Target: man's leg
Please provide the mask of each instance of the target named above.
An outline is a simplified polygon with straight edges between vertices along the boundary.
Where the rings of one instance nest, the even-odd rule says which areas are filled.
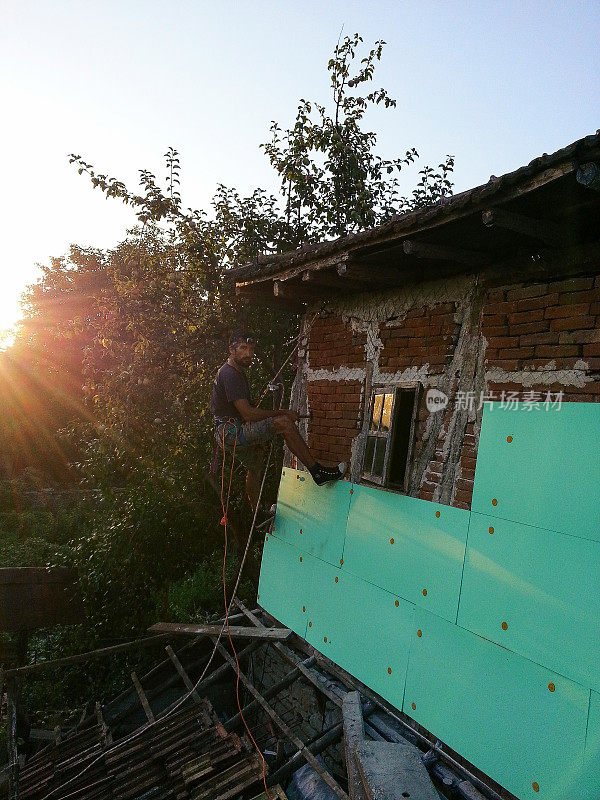
[[[316,460],[312,455],[307,445],[298,430],[294,422],[286,415],[274,417],[273,422],[275,431],[283,435],[285,443],[290,451],[310,470],[316,465]]]

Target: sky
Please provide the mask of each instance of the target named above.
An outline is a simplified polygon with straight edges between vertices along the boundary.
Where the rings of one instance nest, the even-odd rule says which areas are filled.
[[[392,158],[415,146],[420,154],[419,165],[402,174],[406,192],[416,185],[418,169],[427,164],[437,165],[447,153],[455,156],[454,192],[473,187],[596,131],[600,124],[600,3],[595,0],[495,0],[361,0],[72,0],[0,0],[0,137],[3,184],[0,200],[1,253],[0,330],[12,327],[21,315],[19,299],[26,286],[41,275],[38,265],[67,253],[70,244],[107,248],[117,245],[135,221],[130,209],[105,197],[68,163],[68,153],[80,154],[100,171],[137,188],[138,169],[146,168],[163,177],[164,154],[170,145],[180,151],[183,204],[206,209],[219,182],[248,193],[258,186],[274,191],[278,183],[259,143],[268,141],[270,120],[291,126],[299,98],[328,102],[330,95],[326,65],[340,34],[361,33],[366,46],[383,37],[387,44],[374,81],[397,100],[397,109],[371,113],[368,127],[378,133],[378,152]]]

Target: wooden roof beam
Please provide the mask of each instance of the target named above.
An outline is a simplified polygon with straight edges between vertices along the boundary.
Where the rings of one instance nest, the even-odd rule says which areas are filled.
[[[402,271],[395,268],[375,266],[367,266],[354,263],[342,263],[337,268],[337,272],[339,276],[374,286],[382,285],[391,286],[399,286],[404,280],[404,275]]]
[[[563,239],[560,228],[557,224],[549,221],[536,219],[500,208],[492,208],[482,212],[482,220],[484,225],[489,228],[496,227],[503,228],[539,240],[552,247],[559,247]]]
[[[483,266],[490,259],[484,254],[444,245],[431,244],[412,240],[405,240],[402,245],[405,254],[414,256],[420,258],[454,262],[474,267]]]
[[[311,302],[315,300],[322,299],[326,293],[323,289],[316,286],[312,286],[293,284],[288,281],[276,280],[273,283],[273,292],[275,297],[294,301]]]
[[[337,272],[324,272],[320,270],[307,270],[302,273],[302,282],[314,286],[330,287],[340,289],[350,289],[355,288],[359,290],[364,290],[364,282],[340,276]]]

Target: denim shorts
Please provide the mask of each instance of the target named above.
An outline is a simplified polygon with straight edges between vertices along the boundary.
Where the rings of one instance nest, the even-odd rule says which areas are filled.
[[[269,418],[255,422],[244,422],[231,419],[226,421],[218,421],[215,428],[215,439],[221,448],[225,447],[226,452],[233,453],[235,446],[235,461],[243,465],[250,470],[258,468],[262,462],[263,450],[262,445],[272,439],[275,434],[273,419]]]

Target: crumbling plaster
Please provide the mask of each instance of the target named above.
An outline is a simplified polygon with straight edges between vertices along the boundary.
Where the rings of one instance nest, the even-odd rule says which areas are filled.
[[[362,387],[356,434],[352,446],[350,478],[359,481],[365,440],[364,401],[372,386],[421,384],[425,390],[436,387],[450,398],[447,409],[428,414],[423,435],[412,464],[408,492],[415,497],[425,482],[430,461],[442,461],[445,467],[434,489],[434,500],[451,504],[457,481],[461,476],[460,457],[467,423],[472,423],[477,444],[483,410],[476,401],[471,408],[452,402],[457,392],[474,392],[475,399],[486,392],[489,383],[513,383],[526,387],[556,384],[581,387],[592,380],[586,362],[578,360],[572,369],[556,369],[555,361],[549,361],[545,366],[512,372],[495,367],[485,368],[487,340],[481,333],[481,321],[486,289],[485,282],[480,275],[462,275],[384,291],[332,298],[309,308],[302,322],[297,374],[292,389],[291,406],[303,414],[309,413],[307,387],[312,381],[359,381]],[[458,326],[457,340],[450,362],[442,372],[431,373],[429,361],[390,373],[380,367],[380,357],[383,346],[381,331],[384,327],[401,326],[411,309],[432,307],[445,302],[454,303],[454,319]],[[340,316],[353,332],[366,334],[364,367],[311,368],[309,347],[310,329],[317,316]],[[303,434],[307,435],[308,422],[303,421]]]

